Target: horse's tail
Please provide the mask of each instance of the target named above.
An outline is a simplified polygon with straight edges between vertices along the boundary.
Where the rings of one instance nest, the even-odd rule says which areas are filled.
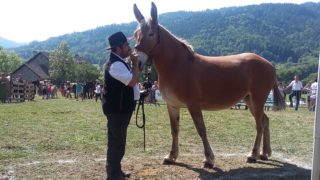
[[[285,110],[286,106],[285,100],[284,99],[282,95],[281,94],[280,90],[278,89],[277,82],[276,82],[273,87],[273,109],[276,110]]]

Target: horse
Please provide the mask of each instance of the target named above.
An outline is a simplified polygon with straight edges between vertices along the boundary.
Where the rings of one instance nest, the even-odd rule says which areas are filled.
[[[178,140],[180,112],[180,108],[187,108],[195,125],[197,131],[203,143],[205,156],[203,168],[214,168],[214,155],[207,137],[207,132],[203,118],[202,110],[220,110],[232,107],[243,98],[255,120],[256,126],[256,135],[252,149],[247,158],[247,163],[254,163],[257,159],[267,160],[271,155],[269,119],[264,112],[264,105],[270,91],[273,90],[274,100],[274,107],[280,110],[285,108],[285,103],[277,87],[277,82],[275,69],[269,61],[258,55],[253,53],[245,53],[233,55],[212,57],[199,54],[194,51],[190,45],[175,36],[158,23],[157,6],[152,1],[151,8],[151,17],[146,20],[135,3],[133,7],[134,14],[139,25],[134,32],[135,44],[134,51],[145,54],[147,61],[140,59],[141,67],[151,60],[158,74],[159,88],[163,98],[166,102],[170,120],[172,139],[172,144],[170,153],[166,155],[163,161],[164,164],[170,164],[175,163],[179,153]],[[263,147],[260,155],[260,144],[263,137]]]

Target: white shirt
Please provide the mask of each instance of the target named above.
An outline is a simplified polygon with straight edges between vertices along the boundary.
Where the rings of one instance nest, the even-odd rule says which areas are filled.
[[[100,85],[97,85],[95,91],[96,94],[101,94],[101,89]]]
[[[127,86],[131,80],[133,76],[131,72],[131,67],[129,71],[128,68],[121,62],[117,61],[113,63],[112,63],[109,70],[109,73],[112,77],[121,82]],[[140,96],[138,84],[137,84],[133,87],[134,93],[134,100],[139,100]],[[118,57],[125,62],[125,60],[116,54],[112,52],[110,53],[112,53]]]
[[[292,87],[292,90],[297,91],[301,91],[303,88],[302,82],[301,81],[297,81],[293,80],[289,85],[288,87]]]
[[[318,84],[319,83],[316,82],[312,83],[311,88],[311,93],[310,98],[315,99],[316,99],[317,93]]]

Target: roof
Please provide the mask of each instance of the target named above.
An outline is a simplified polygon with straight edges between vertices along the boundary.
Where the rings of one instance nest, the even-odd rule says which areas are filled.
[[[26,66],[36,74],[38,75],[40,79],[48,79],[50,78],[48,74],[43,71],[43,70],[39,65],[35,64],[25,64]]]
[[[35,60],[41,55],[43,55],[49,62],[49,53],[44,52],[40,52],[36,54],[25,63],[23,64],[13,72],[11,73],[13,77],[17,76],[22,78],[23,79],[31,81],[34,81],[48,79],[50,78],[48,73],[45,71],[47,71],[49,67],[43,67],[43,65],[36,63],[38,62],[32,62]],[[23,68],[24,68],[24,66],[27,70],[26,72]],[[36,80],[35,78],[36,76]]]
[[[48,58],[46,59],[49,59],[49,53],[47,52],[39,52],[35,54],[34,53],[33,57],[32,57],[25,63],[29,64],[33,62],[32,61],[36,59],[38,56],[42,55]]]

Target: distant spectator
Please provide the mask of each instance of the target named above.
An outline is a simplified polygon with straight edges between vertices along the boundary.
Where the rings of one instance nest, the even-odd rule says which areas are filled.
[[[82,90],[82,86],[81,83],[77,82],[76,85],[76,96],[75,97],[78,102],[78,98],[81,97]]]
[[[42,86],[42,99],[47,99],[47,86],[45,82]]]
[[[102,100],[101,95],[101,87],[99,83],[97,83],[95,90],[95,99],[96,103],[99,97],[100,101]]]
[[[76,97],[76,83],[73,83],[72,88],[72,94],[73,92],[75,99]]]
[[[47,98],[51,98],[52,96],[52,90],[51,89],[52,85],[50,84],[48,84],[47,89]]]
[[[145,90],[150,91],[152,87],[152,83],[149,78],[150,77],[146,77],[145,82],[144,80],[143,85],[145,89]]]
[[[70,100],[72,98],[71,91],[72,88],[71,87],[70,83],[67,83],[66,88],[67,88],[66,93],[66,98],[69,98],[70,96]]]
[[[281,95],[284,99],[285,101],[286,96],[285,87],[283,83],[281,81],[278,85],[278,88],[281,94]]]
[[[303,89],[304,93],[305,91],[307,95],[307,108],[310,109],[310,104],[311,106],[310,102],[311,88],[311,82],[310,82],[308,83],[307,83]]]
[[[64,84],[60,84],[60,91],[62,96],[64,97],[65,95],[65,91]]]
[[[156,103],[156,97],[155,99],[156,91],[160,88],[158,86],[158,82],[156,81],[154,81],[154,82],[151,89],[151,103]]]
[[[317,92],[318,86],[317,79],[315,79],[315,82],[311,84],[311,88],[310,103],[310,109],[308,110],[312,111],[315,111],[316,104]]]
[[[294,97],[295,95],[296,99],[295,110],[298,110],[299,104],[300,102],[301,92],[303,88],[302,82],[299,80],[299,76],[295,74],[294,79],[287,87],[288,88],[292,87],[292,91],[290,95],[289,96],[290,103],[290,107],[293,107],[293,104],[292,97]]]

